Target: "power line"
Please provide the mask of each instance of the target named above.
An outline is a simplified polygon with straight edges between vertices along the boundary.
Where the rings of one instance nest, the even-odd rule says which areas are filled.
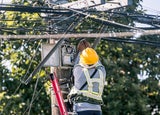
[[[7,10],[9,11],[13,11],[28,12],[33,13],[37,12],[46,13],[63,14],[65,13],[66,14],[70,13],[74,14],[72,13],[77,13],[82,16],[85,17],[89,18],[97,22],[101,22],[105,25],[109,25],[119,27],[130,29],[139,30],[141,29],[134,27],[127,25],[112,21],[102,18],[97,17],[97,15],[95,18],[95,15],[91,15],[88,13],[86,13],[83,11],[78,10],[64,7],[61,8],[61,6],[57,11],[59,12],[56,12],[56,9],[52,8],[35,7],[26,6],[20,5],[22,6],[12,7],[8,7],[1,5],[4,7],[0,7],[0,10],[7,11]]]
[[[73,13],[67,10],[63,9],[59,10],[61,9],[55,9],[44,7],[35,7],[20,5],[13,5],[1,4],[0,11],[17,11],[22,12],[37,13],[47,13],[62,14],[71,14]]]
[[[156,42],[144,40],[140,40],[130,39],[116,38],[109,38],[105,39],[104,37],[104,40],[114,42],[128,43],[135,44],[139,44],[151,46],[160,47],[160,42]]]
[[[38,44],[35,50],[35,52],[31,58],[30,61],[28,68],[25,75],[24,74],[23,79],[21,76],[20,81],[22,82],[24,78],[25,80],[27,76],[32,65],[33,61],[36,56],[36,54],[41,45],[42,39],[41,39]],[[33,47],[37,44],[35,42]]]
[[[38,90],[36,94],[32,99],[32,105],[33,105],[35,100],[39,97],[41,92],[44,88],[43,84],[41,88],[39,89],[41,90]],[[26,115],[26,113],[28,110],[30,106],[29,105],[23,113],[23,115]],[[38,79],[39,79],[39,78],[38,77]],[[30,104],[31,104],[31,103],[30,102]]]
[[[68,14],[70,15],[76,13],[76,14],[80,14],[82,16],[86,16],[86,17],[91,19],[97,22],[100,22],[104,24],[105,25],[106,25],[121,27],[130,29],[139,30],[143,28],[138,28],[126,25],[109,20],[92,15],[91,15],[88,13],[92,11],[88,9],[86,10],[81,10],[80,8],[80,10],[68,8],[62,8],[64,7],[56,9],[54,8],[40,7],[36,7],[20,5],[10,5],[2,4],[0,8],[0,10],[5,11],[17,11],[21,12],[38,13],[49,13],[62,15],[67,14],[68,16]],[[104,11],[108,13],[117,14],[133,18],[135,20],[136,20],[141,23],[146,23],[156,27],[157,28],[159,28],[160,27],[159,24],[159,19],[156,18],[158,17],[154,15],[154,17],[149,15],[136,14],[136,15],[125,13],[118,13],[116,12]],[[97,13],[99,11],[96,11],[96,15]]]
[[[122,27],[128,29],[139,30],[143,31],[141,29],[131,26],[123,24],[109,20],[102,18],[100,18],[94,15],[91,15],[82,11],[81,11],[74,9],[64,7],[60,7],[60,8],[68,10],[74,13],[77,13],[81,15],[91,19],[97,22],[100,22],[104,24],[105,25],[109,25],[118,27]]]
[[[28,115],[30,115],[30,113],[34,100],[36,96],[36,92],[39,80],[40,76],[40,70],[38,74],[38,75],[35,86],[34,85],[34,90],[31,101],[30,102],[28,113]]]

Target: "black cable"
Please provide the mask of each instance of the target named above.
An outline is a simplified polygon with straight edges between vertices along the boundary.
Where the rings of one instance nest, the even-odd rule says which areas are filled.
[[[144,40],[140,40],[130,39],[116,38],[101,38],[107,41],[117,42],[126,43],[139,44],[152,46],[156,47],[160,47],[160,42],[156,42]]]
[[[52,30],[48,30],[39,28],[26,28],[18,27],[20,28],[7,27],[0,27],[0,30],[13,30],[11,31],[16,30],[25,32],[34,31],[39,31],[50,32]]]
[[[0,7],[0,10],[5,10],[5,11],[9,10],[14,11],[20,11],[24,12],[26,9],[26,11],[31,13],[36,12],[34,13],[38,12],[41,13],[39,12],[48,13],[59,13],[64,14],[62,13],[67,14],[72,14],[72,12],[68,9],[63,9],[65,8],[60,9],[59,7],[59,9],[55,9],[46,7],[42,6],[44,7],[34,6],[35,7],[31,6],[20,5],[14,4],[1,4],[2,7]],[[93,13],[97,12],[97,14],[100,14],[100,12],[105,13],[103,12],[107,13],[116,14],[132,17],[144,17],[148,18],[157,17],[155,18],[159,17],[160,17],[160,16],[151,14],[141,14],[137,12],[127,13],[121,12],[117,12],[109,10],[103,11],[98,11],[91,9],[74,9],[78,11],[89,12],[87,13],[95,12]]]
[[[0,6],[3,6],[1,7],[0,7],[0,11],[17,11],[22,12],[37,13],[46,13],[61,14],[73,14],[73,13],[67,10],[63,9],[54,9],[46,7],[34,7],[30,6],[18,5],[12,5],[14,4],[10,5],[2,4]]]
[[[130,29],[141,30],[139,29],[138,28],[127,25],[126,25],[119,23],[111,21],[106,19],[95,17],[87,13],[85,13],[81,11],[69,8],[63,8],[58,10],[63,10],[61,9],[68,11],[70,11],[70,13],[77,13],[82,16],[85,17],[87,17],[97,22],[103,22],[104,25],[108,25],[120,27],[126,28]],[[0,10],[8,10],[13,11],[28,12],[32,13],[35,12],[43,12],[48,13],[52,11],[52,13],[58,14],[59,13],[54,11],[57,9],[47,8],[43,8],[43,11],[41,7],[34,7],[22,6],[24,7],[20,6],[20,7],[18,6],[16,7],[0,7]],[[63,13],[65,12],[61,12],[61,14]]]
[[[7,6],[6,8],[6,4],[4,4],[0,5],[4,7],[0,7],[0,10],[4,10],[7,11],[7,10],[11,11],[15,11],[26,12],[33,13],[38,12],[36,13],[40,12],[39,13],[41,12],[46,13],[63,14],[73,14],[75,10],[71,10],[67,8],[68,9],[55,9],[44,7],[35,7],[20,5],[7,5]],[[117,14],[133,18],[133,19],[138,21],[142,23],[146,23],[157,27],[159,27],[152,23],[156,21],[158,24],[159,20],[158,21],[154,20],[158,17],[155,15],[140,14],[138,13],[135,15],[128,13],[123,13],[115,12],[107,11],[109,12],[105,11],[108,13]],[[90,18],[94,20],[94,21],[103,22],[105,24],[113,25],[118,26],[121,26],[119,27],[123,26],[123,25],[124,24],[119,24],[117,25],[117,23],[113,23],[108,20],[108,21],[97,18]],[[83,11],[84,14],[84,12],[88,13],[91,11],[89,10],[77,10],[76,8],[76,11]],[[143,18],[143,20],[142,20],[139,18]],[[125,27],[129,28],[128,27],[128,26],[124,26]],[[79,14],[83,15],[82,13]],[[99,12],[97,11],[96,11],[94,12]],[[155,18],[152,17],[157,17]],[[10,7],[11,6],[13,7]],[[148,22],[145,22],[146,21]]]

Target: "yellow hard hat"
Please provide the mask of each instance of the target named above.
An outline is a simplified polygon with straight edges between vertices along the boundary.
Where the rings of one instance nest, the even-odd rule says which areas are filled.
[[[90,65],[94,64],[98,62],[99,58],[95,50],[91,48],[86,48],[85,51],[84,49],[80,55],[80,63],[88,65]]]

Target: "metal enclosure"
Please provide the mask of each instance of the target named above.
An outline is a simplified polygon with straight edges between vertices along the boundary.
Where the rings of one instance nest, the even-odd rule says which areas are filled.
[[[49,66],[50,67],[56,67],[60,66],[60,60],[61,62],[60,57],[60,50],[58,47],[56,50],[52,55],[46,62],[43,66],[45,67]],[[54,44],[42,44],[41,61],[42,60],[43,60],[51,50],[54,46]]]
[[[46,62],[43,66],[46,67],[70,67],[74,65],[74,61],[76,53],[76,47],[73,45],[68,44],[64,43],[63,44],[56,49],[56,50]],[[41,60],[43,60],[51,50],[54,46],[54,44],[42,44]]]

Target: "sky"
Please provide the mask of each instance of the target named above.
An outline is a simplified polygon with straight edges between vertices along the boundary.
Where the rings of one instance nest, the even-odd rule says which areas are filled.
[[[141,2],[141,5],[144,7],[142,8],[148,11],[145,13],[150,14],[160,15],[160,8],[159,10],[160,4],[160,0],[143,0],[143,2]],[[9,4],[11,1],[12,0],[0,0],[1,3]],[[120,1],[121,1],[122,0],[120,0]]]
[[[141,6],[142,5],[144,9],[146,9],[148,14],[151,14],[160,15],[160,0],[143,0],[143,2],[141,2]]]
[[[5,4],[9,4],[12,0],[0,0],[0,2]]]

